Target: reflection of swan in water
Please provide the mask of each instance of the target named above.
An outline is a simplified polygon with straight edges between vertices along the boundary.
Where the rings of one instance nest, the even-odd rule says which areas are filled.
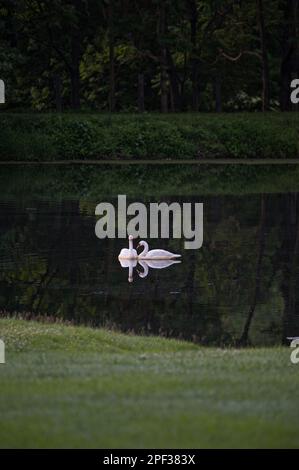
[[[138,256],[138,260],[146,260],[150,259],[161,260],[169,260],[180,257],[182,256],[178,254],[175,254],[166,250],[158,249],[150,250],[149,252],[149,247],[147,242],[145,241],[140,241],[137,247],[142,246],[144,247],[144,249]]]
[[[119,261],[122,267],[125,268],[129,268],[128,276],[128,280],[129,282],[133,282],[133,268],[136,267],[137,263],[137,260],[135,259],[121,259],[119,256]]]
[[[149,268],[158,269],[163,269],[168,267],[172,265],[172,264],[176,264],[181,263],[181,261],[170,259],[163,259],[165,260],[159,259],[144,259],[138,261],[141,266],[142,266],[143,270],[143,272],[139,271],[141,270],[136,269],[138,273],[139,277],[143,278],[147,277],[147,276],[149,272]]]
[[[145,248],[139,256],[136,251],[133,247],[133,237],[131,234],[129,237],[129,249],[126,248],[122,249],[118,257],[120,263],[123,268],[129,268],[128,277],[128,281],[133,283],[133,270],[137,265],[137,261],[142,267],[144,271],[137,270],[139,277],[143,278],[147,277],[149,272],[149,268],[156,269],[163,269],[168,267],[174,264],[181,262],[176,259],[182,255],[175,254],[165,250],[157,249],[149,251],[149,247],[146,241],[142,241],[137,245]]]
[[[118,257],[120,259],[137,259],[137,252],[133,247],[133,236],[131,235],[129,235],[129,249],[125,248],[122,249]]]
[[[152,259],[150,260],[139,260],[138,262],[143,269],[143,271],[136,269],[137,272],[140,278],[146,278],[149,272],[149,268],[156,269],[163,269],[168,267],[174,264],[181,263],[181,261],[175,260],[164,260]],[[120,257],[119,261],[122,267],[129,269],[128,276],[128,281],[133,283],[133,271],[137,264],[137,259],[121,259]]]

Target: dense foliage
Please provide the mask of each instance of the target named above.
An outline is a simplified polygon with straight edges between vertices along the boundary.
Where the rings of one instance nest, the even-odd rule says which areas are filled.
[[[273,109],[290,109],[290,80],[299,76],[298,37],[299,0],[291,0],[194,0],[2,0],[0,10],[0,76],[6,83],[8,107],[29,108],[39,110],[78,108],[101,110],[150,111],[154,110],[169,111],[222,111]]]
[[[298,113],[241,114],[230,114],[225,116],[218,114],[178,114],[165,116],[156,114],[133,115],[101,114],[22,114],[8,113],[1,116],[0,160],[4,161],[12,159],[33,161],[87,159],[109,160],[154,159],[165,158],[170,159],[235,158],[295,158],[299,156],[298,141]]]

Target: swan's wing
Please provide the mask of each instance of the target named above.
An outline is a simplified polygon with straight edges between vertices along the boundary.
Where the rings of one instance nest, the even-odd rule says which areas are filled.
[[[125,248],[123,248],[120,252],[119,257],[128,257],[129,253],[129,250]]]
[[[172,265],[173,264],[177,264],[182,262],[180,261],[169,259],[153,259],[155,258],[151,259],[145,260],[145,262],[150,268],[157,269],[163,269],[168,267]]]
[[[123,248],[120,253],[119,256],[119,258],[123,258],[132,259],[136,258],[137,260],[137,251],[134,249],[131,250],[126,248]]]
[[[149,251],[146,256],[146,259],[153,258],[168,259],[180,257],[182,255],[175,254],[166,250],[156,249]]]

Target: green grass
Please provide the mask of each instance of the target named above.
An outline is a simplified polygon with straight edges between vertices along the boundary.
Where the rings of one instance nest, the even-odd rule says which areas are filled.
[[[298,113],[273,113],[206,114],[202,113],[170,114],[166,115],[156,114],[114,114],[88,113],[54,114],[56,113],[32,114],[0,113],[1,136],[0,145],[0,160],[50,161],[80,159],[117,160],[170,159],[237,158],[248,159],[294,158],[299,157],[299,120]]]
[[[163,448],[240,447],[299,447],[298,398],[299,366],[290,364],[288,348],[250,349],[228,349],[202,348],[190,343],[153,337],[140,337],[87,328],[10,319],[0,319],[0,337],[6,341],[6,365],[0,365],[1,394],[0,399],[0,447],[75,447],[120,448],[153,447]]]

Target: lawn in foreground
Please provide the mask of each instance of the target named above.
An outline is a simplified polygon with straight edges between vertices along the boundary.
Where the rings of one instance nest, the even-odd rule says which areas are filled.
[[[153,337],[141,337],[88,328],[5,319],[0,319],[0,337],[6,342],[6,365],[0,364],[1,393],[0,398],[0,447],[89,447],[106,448],[121,447],[192,448],[211,447],[299,447],[299,421],[298,404],[299,365],[290,364],[290,349],[282,348],[227,350],[212,348],[202,348],[190,343]]]

